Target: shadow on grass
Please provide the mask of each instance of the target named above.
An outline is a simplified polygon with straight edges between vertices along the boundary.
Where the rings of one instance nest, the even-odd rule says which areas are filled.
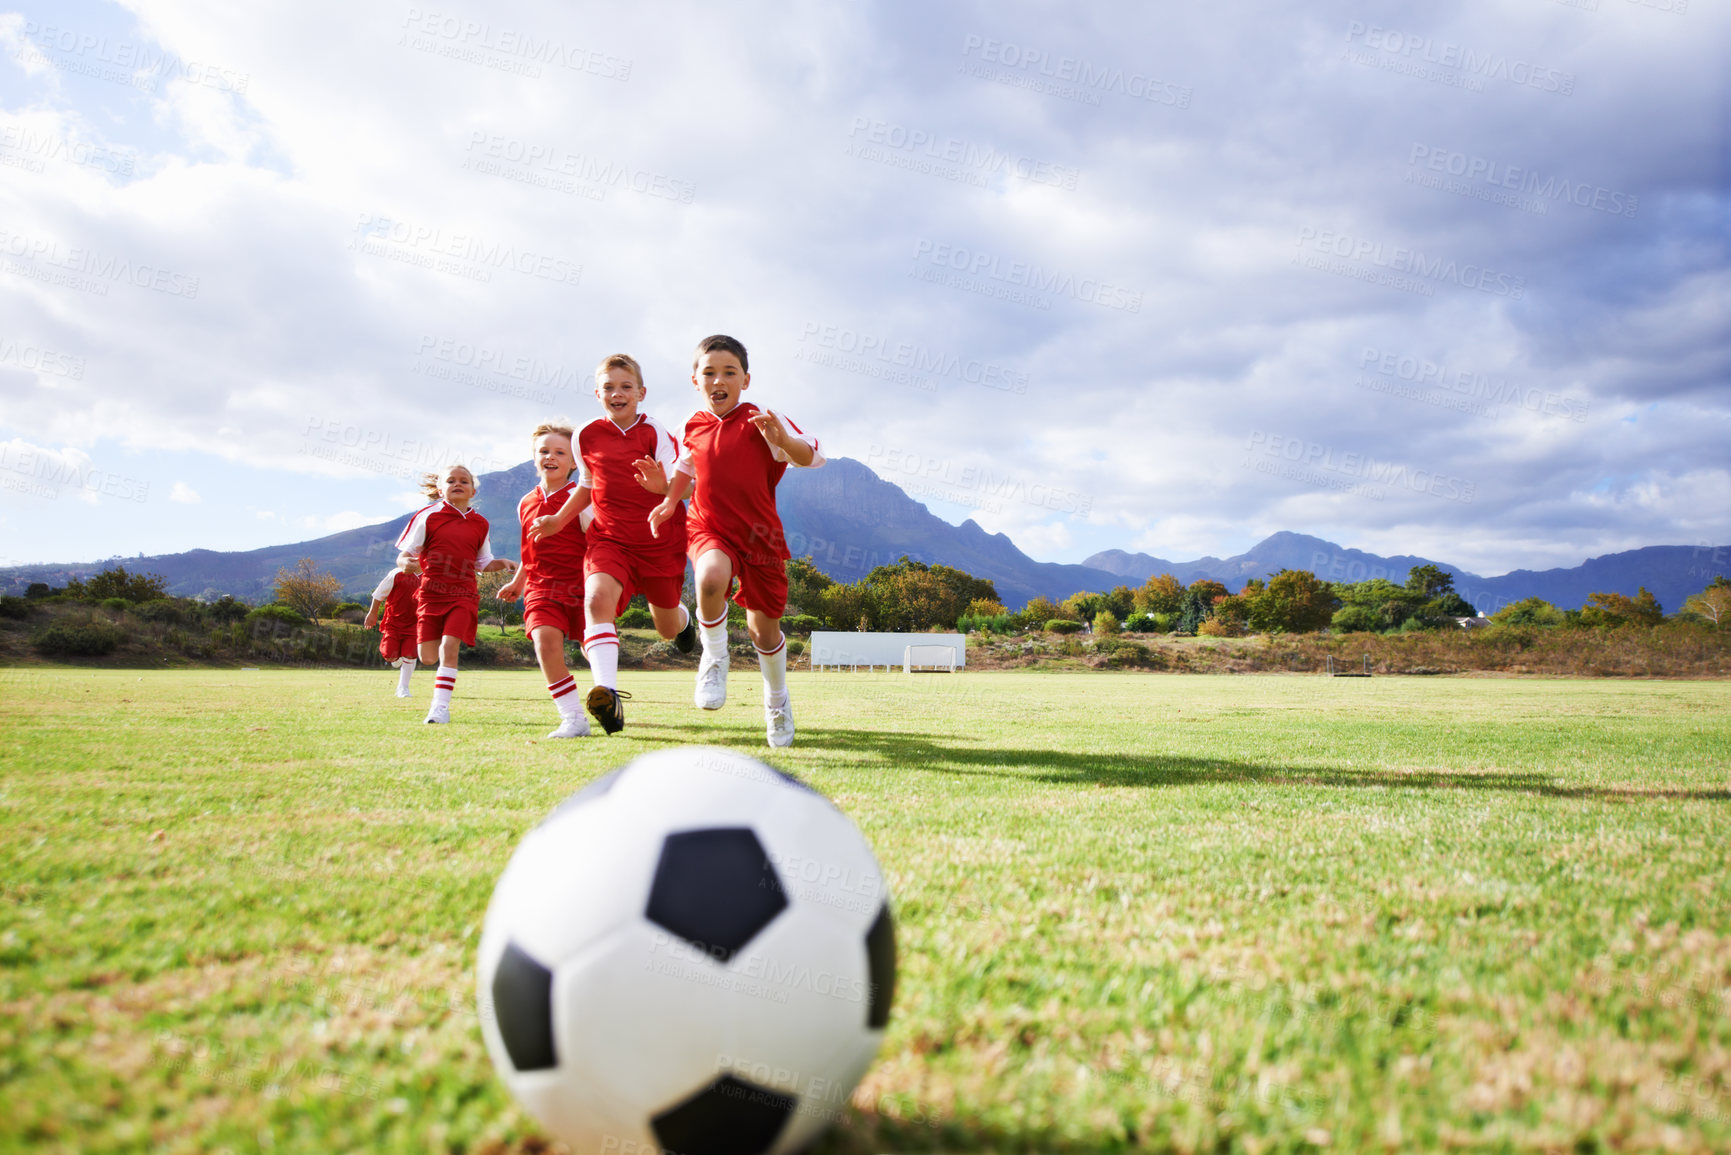
[[[1236,783],[1276,786],[1499,791],[1561,798],[1618,801],[1657,799],[1720,802],[1731,801],[1731,789],[1608,787],[1558,785],[1550,773],[1505,771],[1453,774],[1431,771],[1352,770],[1316,765],[1273,765],[1182,755],[1129,756],[1088,754],[1055,749],[973,748],[924,733],[815,728],[800,730],[800,744],[821,749],[871,753],[897,765],[949,773],[993,775],[1027,781],[1121,787],[1176,787]]]

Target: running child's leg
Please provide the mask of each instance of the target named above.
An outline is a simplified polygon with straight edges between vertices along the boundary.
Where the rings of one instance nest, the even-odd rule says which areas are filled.
[[[565,633],[552,626],[535,626],[531,632],[531,638],[539,665],[560,718],[560,725],[548,738],[559,738],[587,736],[589,732],[587,721],[580,710],[575,680],[564,660]]]
[[[585,700],[586,709],[608,735],[619,732],[624,726],[623,696],[617,689],[619,642],[615,620],[617,613],[629,597],[626,586],[609,572],[597,570],[588,575],[585,592],[584,652],[590,666],[594,683]]]
[[[733,580],[732,565],[727,553],[719,549],[710,549],[701,554],[694,563],[698,610],[697,618],[702,647],[695,697],[696,704],[703,709],[719,709],[725,704],[728,663],[727,644],[727,598]]]
[[[610,574],[596,571],[588,576],[585,592],[585,610],[587,622],[583,637],[583,649],[590,665],[594,685],[616,689],[619,646],[615,621],[623,589],[622,584]]]
[[[437,643],[422,643],[422,653],[424,657],[429,656],[438,662],[431,705],[425,721],[430,724],[449,723],[449,707],[456,680],[460,638],[445,633]]]
[[[665,639],[672,640],[687,628],[691,620],[691,614],[682,602],[669,606],[660,606],[651,602],[649,607],[658,635]]]

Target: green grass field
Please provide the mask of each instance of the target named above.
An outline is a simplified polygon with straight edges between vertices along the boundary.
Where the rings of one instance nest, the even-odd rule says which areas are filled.
[[[1731,1150],[1731,693],[1724,682],[979,674],[793,676],[800,744],[767,759],[825,790],[864,828],[888,872],[899,922],[900,986],[885,1049],[822,1152],[1178,1150]],[[728,709],[706,716],[690,707],[690,674],[628,674],[630,728],[613,739],[547,743],[553,712],[533,673],[465,672],[448,728],[420,725],[432,679],[422,670],[411,702],[389,696],[395,673],[215,670],[168,672],[0,669],[0,1149],[42,1151],[533,1151],[545,1146],[489,1068],[473,1008],[473,949],[493,882],[523,832],[592,775],[667,744],[717,743],[764,756],[755,674],[735,673]]]

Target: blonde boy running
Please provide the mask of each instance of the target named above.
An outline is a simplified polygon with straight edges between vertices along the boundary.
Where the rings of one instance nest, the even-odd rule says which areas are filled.
[[[590,729],[580,707],[575,682],[563,658],[566,637],[582,638],[584,630],[583,569],[586,550],[585,532],[581,523],[539,537],[530,532],[537,519],[548,522],[550,514],[565,514],[568,519],[578,516],[588,498],[572,476],[575,465],[570,426],[543,422],[532,433],[533,459],[541,481],[519,501],[522,565],[513,581],[501,588],[496,596],[503,601],[525,600],[524,628],[531,641],[561,723],[548,736],[551,740],[589,736]]]
[[[688,524],[688,553],[694,564],[703,652],[694,698],[700,708],[715,710],[725,705],[728,658],[726,646],[726,598],[737,584],[733,600],[743,606],[763,678],[767,740],[773,747],[791,746],[795,730],[786,680],[786,644],[779,625],[788,596],[784,562],[790,557],[775,501],[775,488],[788,466],[817,467],[824,463],[817,440],[777,413],[740,400],[750,381],[746,348],[731,336],[713,335],[697,344],[692,381],[705,403],[684,425],[681,455],[664,501],[649,514],[650,527],[658,532],[674,520],[680,501],[694,490]]]
[[[577,509],[586,504],[593,513],[584,561],[586,626],[582,643],[595,682],[585,701],[589,712],[609,735],[624,726],[622,695],[617,686],[619,644],[615,621],[637,591],[645,594],[658,633],[688,654],[697,646],[692,616],[680,600],[686,564],[683,506],[677,509],[658,535],[650,530],[648,518],[668,489],[668,473],[677,461],[677,446],[672,436],[639,408],[647,393],[639,364],[627,354],[613,354],[596,367],[596,393],[605,414],[582,427],[576,438],[579,467],[577,497],[558,516],[539,519],[529,531],[533,534],[560,532]]]

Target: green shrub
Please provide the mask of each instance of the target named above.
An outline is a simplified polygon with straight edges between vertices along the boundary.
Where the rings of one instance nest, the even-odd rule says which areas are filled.
[[[142,620],[178,625],[182,624],[186,621],[187,613],[181,604],[173,599],[154,599],[134,607],[133,613]]]
[[[0,618],[7,618],[17,620],[28,618],[31,608],[30,603],[26,598],[11,596],[0,596]]]
[[[782,619],[782,627],[784,634],[795,635],[809,635],[812,631],[824,629],[825,624],[822,618],[809,614],[795,614]]]
[[[1016,627],[1016,615],[1004,613],[987,615],[964,615],[957,621],[957,629],[964,633],[982,632],[1000,634],[1012,633]]]
[[[36,599],[45,598],[59,594],[64,594],[64,589],[57,589],[44,582],[34,582],[28,584],[24,596],[28,599]]]
[[[207,611],[214,622],[225,624],[242,620],[247,616],[252,607],[228,595],[224,596],[209,604]]]
[[[1158,615],[1146,613],[1134,613],[1125,620],[1122,627],[1125,632],[1143,633],[1148,632],[1162,632],[1156,619]]]
[[[1049,619],[1043,624],[1046,632],[1061,634],[1075,634],[1082,629],[1082,623],[1069,619]]]
[[[1120,622],[1116,615],[1110,610],[1102,610],[1093,617],[1094,632],[1097,636],[1112,635],[1120,633]]]
[[[1352,632],[1379,631],[1383,623],[1381,615],[1370,606],[1359,604],[1349,604],[1336,611],[1331,620],[1331,628],[1337,632],[1348,633]]]
[[[309,624],[306,618],[297,611],[287,606],[276,604],[270,604],[251,609],[243,619],[248,623],[256,625],[264,623],[270,623],[299,628]]]
[[[805,642],[797,639],[790,639],[787,643],[787,648],[788,654],[792,657],[798,657],[806,652],[807,647]]]
[[[628,608],[617,618],[616,625],[621,628],[647,628],[653,626],[653,617],[649,609],[633,606]]]
[[[101,600],[99,604],[104,608],[114,612],[124,612],[132,608],[132,603],[121,597],[110,597]]]
[[[89,657],[106,655],[114,650],[122,639],[121,632],[106,622],[63,620],[53,623],[32,637],[32,645],[42,655],[57,657]]]

